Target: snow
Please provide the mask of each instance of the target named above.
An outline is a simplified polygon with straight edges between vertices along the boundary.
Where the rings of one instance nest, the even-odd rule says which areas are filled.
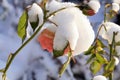
[[[13,7],[5,0],[3,0],[3,3],[2,1],[1,5],[4,9],[6,11],[2,12],[4,13],[0,15],[0,20],[5,18],[5,15],[6,17],[9,13],[9,11],[11,11]]]
[[[112,3],[112,10],[116,12],[118,12],[120,8],[119,6],[120,5],[116,3]]]
[[[22,76],[24,72],[25,75],[25,72],[27,69],[31,71],[32,70],[34,70],[36,75],[35,75],[37,80],[39,80],[39,76],[42,80],[47,80],[47,76],[49,75],[55,77],[57,80],[58,76],[58,70],[60,66],[60,64],[61,63],[62,64],[66,61],[66,57],[59,58],[58,61],[57,63],[55,59],[54,62],[51,55],[48,52],[41,50],[40,46],[37,41],[35,37],[22,51],[18,54],[13,62],[10,67],[7,73],[7,75],[8,79],[12,80],[16,80]],[[12,10],[9,10],[9,15],[12,15],[10,16],[5,16],[6,18],[5,20],[0,22],[1,23],[0,30],[1,30],[0,35],[0,45],[3,45],[1,46],[0,47],[0,55],[1,65],[5,66],[6,61],[8,56],[11,52],[13,53],[18,49],[21,44],[21,40],[17,35],[15,29],[16,28],[11,26],[14,26],[11,24],[17,24],[18,19],[22,13],[20,8],[16,8],[21,12],[16,16],[16,13],[12,13],[16,11],[15,10],[12,6]],[[68,66],[68,72],[65,72],[63,76],[59,79],[61,80],[65,80],[69,79],[70,80],[74,80],[73,74],[70,69],[70,66]],[[38,60],[36,61],[38,61],[36,64],[34,61],[35,59],[35,62],[37,58]],[[24,75],[24,79],[26,79],[30,80],[31,79],[25,78],[25,76]],[[41,60],[41,57],[45,58]],[[33,66],[34,67],[29,67],[29,66]],[[39,69],[35,68],[38,67],[39,67]],[[13,5],[8,4],[11,6]],[[26,77],[28,77],[27,74]],[[41,74],[42,71],[42,76]],[[29,28],[28,30],[30,30]],[[60,62],[59,64],[58,62]],[[37,63],[37,67],[36,65]],[[3,27],[4,26],[6,27]],[[32,68],[34,69],[31,69]],[[29,74],[29,71],[28,72]]]
[[[75,64],[68,65],[68,67],[67,69],[61,78],[58,78],[58,70],[63,63],[67,60],[67,57],[60,57],[54,60],[51,54],[47,52],[42,50],[36,39],[38,35],[18,54],[8,70],[7,75],[8,80],[46,80],[83,80],[87,80],[91,79],[91,75],[89,70],[85,63],[87,59],[87,57],[83,55],[76,56],[77,63]],[[33,0],[15,0],[15,1],[18,6],[16,6],[16,8],[11,4],[12,2],[12,0],[1,0],[3,1],[1,6],[7,8],[7,11],[2,10],[3,14],[3,16],[0,15],[0,68],[2,68],[5,66],[7,58],[10,53],[14,53],[19,47],[21,44],[21,39],[17,36],[16,29],[16,28],[19,18],[23,11],[21,4],[18,3],[29,2]],[[96,26],[96,22],[98,25],[103,19],[103,9],[99,9],[102,10],[94,16],[93,17],[89,17],[91,23],[93,20],[93,22]],[[78,79],[75,75],[75,74],[79,74],[83,72],[85,75],[85,79],[81,78],[81,74]],[[28,39],[32,33],[30,28],[28,28],[29,32],[28,35]],[[120,70],[118,69],[116,72],[116,75],[118,78]],[[39,0],[35,0],[38,2],[39,2]],[[77,67],[73,67],[76,65],[77,65]],[[7,2],[10,1],[11,1],[11,3]],[[119,78],[118,79],[114,79],[114,80],[118,80]],[[58,4],[53,4],[56,5]],[[74,74],[73,72],[74,70]],[[73,5],[74,7],[74,4]],[[30,27],[30,24],[29,25]],[[79,72],[76,72],[77,71]]]
[[[32,7],[31,5],[28,9],[28,17],[30,18],[28,18],[30,22],[37,22],[37,18],[39,21],[38,26],[40,26],[43,22],[43,17],[44,15],[42,9],[38,4],[34,3],[33,2]]]
[[[120,0],[111,0],[115,3],[116,3],[120,4]]]
[[[53,47],[56,50],[63,50],[64,48],[67,44],[68,41],[70,45],[70,47],[74,52],[75,55],[77,55],[88,49],[94,40],[94,32],[87,17],[77,8],[73,7],[69,7],[70,6],[73,6],[73,3],[69,4],[68,3],[64,3],[54,2],[56,1],[52,0],[54,1],[49,4],[48,2],[47,8],[50,12],[51,13],[53,11],[58,10],[62,8],[64,8],[64,6],[68,7],[70,8],[68,8],[61,11],[57,13],[52,17],[51,21],[52,21],[58,25],[57,27],[58,27],[56,31],[54,40]],[[86,41],[86,35],[88,39]],[[53,7],[53,4],[54,6],[54,8],[50,8]],[[56,4],[55,6],[54,4],[57,3]]]
[[[53,0],[46,5],[46,9],[50,10],[49,13],[49,14],[53,12],[62,8],[66,8],[74,6],[77,6],[75,4],[70,2],[64,3],[59,2],[54,0]],[[57,7],[54,7],[55,6]]]
[[[92,79],[95,80],[107,80],[105,76],[99,75],[97,76],[96,76]]]
[[[120,41],[119,37],[120,35],[120,26],[112,22],[104,22],[106,23],[102,23],[104,26],[105,24],[105,26],[107,30],[106,32],[103,26],[100,32],[100,34],[104,39],[108,40],[109,44],[113,43],[112,42],[113,34],[113,32],[118,32],[118,33],[115,38],[116,42]]]
[[[115,62],[116,67],[119,63],[119,59],[116,57],[115,58],[114,56]]]
[[[88,16],[89,19],[93,27],[97,27],[104,19],[104,5],[101,5],[101,7],[98,12],[94,15],[92,16]],[[106,3],[101,3],[104,4]],[[95,31],[96,31],[96,30],[95,29]]]
[[[90,0],[88,3],[88,4],[95,12],[96,14],[98,12],[100,7],[100,3],[99,0]]]
[[[107,40],[110,45],[112,42],[113,36],[113,32],[117,32],[117,35],[115,37],[115,42],[119,42],[120,40],[120,26],[112,22],[106,22],[101,24],[105,25],[107,31],[106,32],[103,26],[100,32],[100,37],[101,35],[103,39]],[[116,48],[115,48],[118,54],[120,54],[120,46],[116,46]]]

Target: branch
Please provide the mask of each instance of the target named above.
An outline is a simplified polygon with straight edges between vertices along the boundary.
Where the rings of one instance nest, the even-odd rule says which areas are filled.
[[[64,9],[65,9],[67,8],[62,8],[60,9],[56,11],[55,11],[46,17],[46,15],[48,11],[46,10],[44,10],[44,20],[42,24],[40,24],[42,25],[38,27],[38,28],[29,39],[22,44],[16,51],[16,52],[10,54],[7,61],[5,68],[1,69],[0,72],[3,72],[2,79],[5,80],[6,80],[6,75],[7,71],[9,68],[12,62],[16,56],[17,55],[18,55],[21,50],[35,37],[41,29],[46,22],[49,18],[50,17],[56,13]],[[68,64],[71,59],[71,54],[69,57]],[[46,9],[46,8],[45,7],[45,9]]]
[[[11,53],[8,58],[8,60],[5,67],[3,71],[3,75],[6,75],[6,73],[10,66],[12,62],[18,53],[31,41],[41,29],[45,22],[45,20],[41,26],[39,26],[39,27],[29,39],[20,46],[20,48],[18,48],[18,50],[14,53],[13,54]],[[5,78],[2,79],[5,80]]]

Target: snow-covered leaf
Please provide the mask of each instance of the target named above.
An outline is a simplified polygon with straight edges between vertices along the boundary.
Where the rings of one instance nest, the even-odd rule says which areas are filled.
[[[28,23],[28,18],[27,11],[24,11],[22,15],[19,20],[17,31],[17,32],[20,38],[21,36],[22,40],[23,42],[26,36],[26,30]]]
[[[39,21],[38,15],[37,17],[37,21],[35,22],[30,22],[31,26],[33,30],[34,32],[37,27],[38,27]]]

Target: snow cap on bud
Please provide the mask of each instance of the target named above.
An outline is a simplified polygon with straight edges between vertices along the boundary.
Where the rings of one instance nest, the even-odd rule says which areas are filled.
[[[107,22],[103,23],[99,26],[104,25],[105,26],[107,31],[105,31],[104,27],[101,28],[100,33],[100,34],[102,37],[103,38],[107,40],[108,40],[109,44],[113,43],[112,42],[113,34],[113,32],[118,32],[118,33],[115,38],[116,42],[120,41],[120,37],[119,39],[120,35],[119,36],[120,32],[120,26],[112,22]]]
[[[100,75],[96,76],[92,79],[95,80],[106,80],[108,79],[104,76]]]
[[[120,8],[119,6],[120,5],[116,3],[112,3],[112,10],[116,12],[118,12]]]
[[[28,18],[30,22],[37,22],[38,20],[38,26],[42,24],[43,22],[43,13],[42,9],[38,4],[34,3],[33,3],[31,7],[28,8]]]
[[[88,6],[93,9],[96,14],[98,12],[100,7],[100,3],[99,0],[91,0],[88,2]]]
[[[119,63],[119,59],[116,57],[115,58],[114,56],[115,62],[116,67]]]

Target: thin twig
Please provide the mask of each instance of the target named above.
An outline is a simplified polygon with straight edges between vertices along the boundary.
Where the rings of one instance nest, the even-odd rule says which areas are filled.
[[[54,24],[57,28],[59,26],[54,22],[49,19],[47,21]]]
[[[43,22],[43,23],[35,32],[28,40],[21,45],[21,46],[14,54],[10,54],[11,56],[11,57],[8,61],[3,72],[3,75],[5,75],[7,71],[8,70],[10,65],[18,53],[31,41],[40,30],[45,22]]]
[[[102,28],[103,26],[106,32],[107,30],[104,24],[102,24],[98,30],[98,31],[93,44],[91,45],[94,46],[95,45],[97,40],[99,36],[100,31]]]
[[[56,15],[54,14],[65,9],[67,8],[65,7],[63,8],[62,8],[58,10],[53,12],[47,16],[46,17],[47,19],[53,15]],[[48,10],[48,12],[49,12],[49,11]]]
[[[113,50],[115,47],[114,48],[115,44],[115,37],[117,34],[118,33],[114,32],[113,33],[112,43],[108,46],[110,46],[110,55],[109,59],[111,62],[113,55],[114,50],[113,52]],[[109,80],[112,80],[113,76],[113,75],[112,71],[109,76]]]

